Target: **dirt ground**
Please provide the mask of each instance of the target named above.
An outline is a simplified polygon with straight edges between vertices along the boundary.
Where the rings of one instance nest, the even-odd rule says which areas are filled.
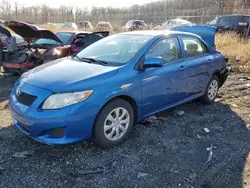
[[[250,188],[250,182],[250,95],[250,75],[236,74],[231,74],[225,84],[221,89],[216,103],[207,106],[195,101],[177,107],[156,115],[165,117],[169,120],[153,120],[149,125],[137,124],[125,143],[112,149],[104,150],[97,147],[93,142],[89,141],[67,146],[51,146],[38,143],[23,135],[12,123],[7,107],[8,96],[17,77],[4,77],[0,75],[0,187],[71,187],[94,187],[135,188],[158,187],[209,188]],[[26,158],[12,157],[15,152],[29,151],[34,153]],[[207,149],[212,146],[213,153],[209,162],[207,162],[210,153]],[[87,170],[102,170],[98,173],[86,174]],[[177,113],[181,111],[185,112],[181,115]],[[249,76],[249,80],[245,79]]]

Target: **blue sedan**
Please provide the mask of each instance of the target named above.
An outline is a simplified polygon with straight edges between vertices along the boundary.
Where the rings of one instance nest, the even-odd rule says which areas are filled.
[[[213,102],[219,89],[227,79],[226,58],[213,48],[215,30],[210,28],[206,30],[205,26],[185,26],[178,29],[189,32],[169,31],[144,31],[130,32],[113,35],[101,40],[72,56],[54,61],[40,66],[23,74],[16,83],[10,96],[9,105],[13,120],[16,125],[23,133],[40,142],[51,144],[68,144],[92,138],[101,147],[105,148],[114,146],[124,141],[131,130],[134,124],[155,113],[198,98],[204,103],[209,104]],[[199,36],[190,32],[199,34]]]

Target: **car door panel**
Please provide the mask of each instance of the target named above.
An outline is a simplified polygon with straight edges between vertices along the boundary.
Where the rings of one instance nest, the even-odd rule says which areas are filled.
[[[181,58],[181,49],[178,38],[176,37],[165,38],[159,41],[146,53],[145,58],[153,56],[158,56],[162,57],[164,62],[165,62],[163,66],[159,68],[151,68],[147,69],[141,73],[142,90],[143,102],[143,114],[147,115],[165,108],[186,99],[186,94],[185,87],[187,74],[185,66],[185,60]]]
[[[99,32],[94,32],[90,34],[88,34],[83,37],[82,36],[82,41],[76,44],[72,44],[71,47],[72,49],[72,53],[75,53],[83,49],[97,41],[103,38],[108,36],[109,34],[109,32],[107,31],[103,31]]]
[[[198,57],[196,57],[188,58],[186,64],[186,71],[188,75],[187,86],[187,97],[201,93],[203,93],[206,88],[206,85],[209,79],[210,75],[208,71],[207,71],[211,65],[213,59],[212,55],[208,55],[210,54]]]
[[[146,116],[154,112],[158,111],[162,109],[168,108],[168,106],[171,106],[179,101],[186,99],[185,82],[187,75],[185,68],[181,69],[184,63],[184,60],[180,60],[173,63],[167,64],[160,68],[151,68],[144,71],[141,75],[142,86],[143,106],[143,112]]]
[[[194,37],[181,37],[186,61],[186,71],[188,75],[186,82],[187,86],[186,90],[187,92],[187,96],[188,98],[196,95],[200,95],[205,91],[206,87],[206,85],[210,77],[209,71],[208,71],[211,66],[214,59],[204,44],[198,38]]]

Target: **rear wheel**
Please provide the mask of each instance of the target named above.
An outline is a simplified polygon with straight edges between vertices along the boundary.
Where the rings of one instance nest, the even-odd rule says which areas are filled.
[[[122,99],[116,99],[107,104],[101,111],[98,116],[95,123],[93,133],[93,137],[96,144],[103,148],[107,148],[112,147],[121,143],[126,139],[128,135],[131,130],[134,123],[134,112],[132,106],[126,101]]]
[[[204,104],[209,104],[213,103],[215,99],[217,96],[219,88],[219,81],[218,77],[214,75],[210,80],[207,87],[205,92],[204,94],[201,98],[201,102],[206,103]]]

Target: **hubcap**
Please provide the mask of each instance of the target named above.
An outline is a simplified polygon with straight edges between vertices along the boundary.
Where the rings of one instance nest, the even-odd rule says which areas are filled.
[[[218,90],[218,82],[215,80],[213,80],[210,84],[208,90],[208,97],[210,100],[214,100],[215,96],[216,97]]]
[[[119,107],[111,111],[107,117],[104,122],[104,133],[106,138],[112,141],[115,141],[120,139],[127,131],[130,121],[130,117],[128,111],[124,108]]]

